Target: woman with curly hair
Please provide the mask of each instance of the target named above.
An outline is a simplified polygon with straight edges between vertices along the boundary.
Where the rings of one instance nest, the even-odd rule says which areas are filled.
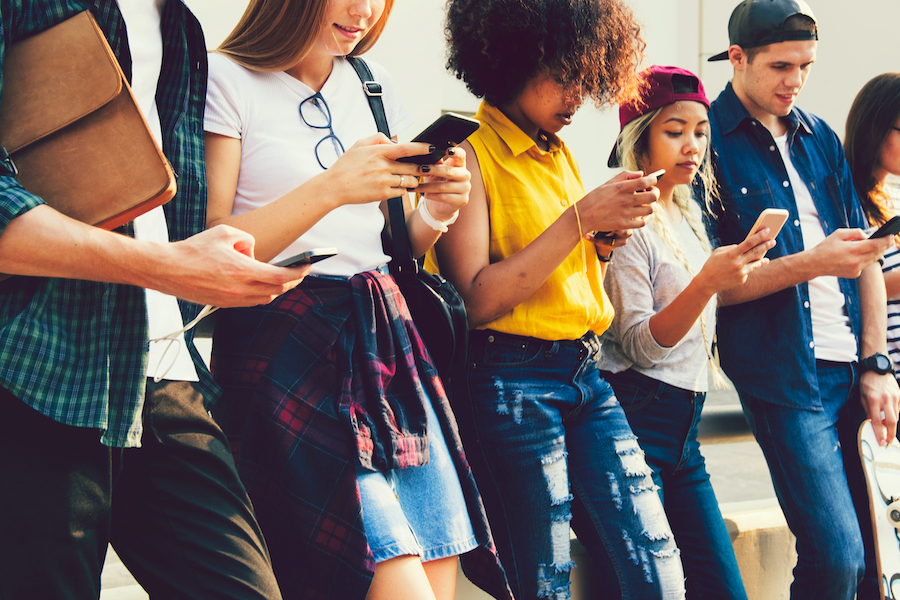
[[[900,213],[900,197],[891,195],[885,185],[889,175],[900,176],[900,72],[890,72],[873,77],[859,92],[852,105],[847,119],[844,143],[845,154],[851,169],[854,185],[870,224],[874,227],[882,225],[892,217]],[[882,265],[888,300],[888,343],[889,355],[895,365],[900,364],[900,267],[900,250],[893,246],[884,256]]]
[[[569,123],[585,97],[601,105],[632,97],[637,89],[635,75],[644,47],[631,11],[619,0],[450,0],[448,17],[449,67],[483,101],[476,115],[483,127],[463,145],[472,179],[469,202],[436,248],[439,268],[465,298],[471,330],[465,392],[453,401],[468,456],[485,503],[501,559],[517,598],[569,598],[570,522],[592,558],[606,598],[682,598],[685,584],[679,554],[644,456],[611,389],[599,374],[600,335],[612,321],[613,311],[602,285],[602,272],[614,246],[643,224],[659,192],[652,187],[656,179],[630,170],[586,194],[575,161],[556,133]],[[591,231],[614,232],[604,236],[588,236]]]

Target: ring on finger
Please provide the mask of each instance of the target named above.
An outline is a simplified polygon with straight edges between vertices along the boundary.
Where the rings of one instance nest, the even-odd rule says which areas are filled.
[[[394,186],[397,188],[402,188],[404,187],[403,182],[404,184],[404,176],[402,175],[397,175],[400,177],[400,181],[398,185],[399,186]]]

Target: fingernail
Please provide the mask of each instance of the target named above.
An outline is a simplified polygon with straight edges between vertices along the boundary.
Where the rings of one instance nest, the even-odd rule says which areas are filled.
[[[421,170],[423,173],[427,173],[431,170],[429,165],[423,165],[421,166]]]
[[[453,149],[448,149],[447,154],[453,156],[455,153]]]
[[[429,145],[429,149],[428,152],[431,153],[435,151],[436,149],[436,147],[432,145]]]

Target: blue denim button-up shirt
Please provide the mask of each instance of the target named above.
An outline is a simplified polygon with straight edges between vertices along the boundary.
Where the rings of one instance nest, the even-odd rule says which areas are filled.
[[[803,409],[822,409],[816,372],[808,286],[805,282],[756,300],[720,309],[717,333],[722,366],[739,391],[780,405]],[[788,219],[768,257],[774,259],[804,250],[797,207],[784,162],[770,132],[747,112],[729,84],[710,107],[711,137],[716,173],[725,210],[713,227],[722,245],[739,243],[744,239],[761,211],[769,206],[789,210]],[[840,228],[853,227],[866,228],[866,219],[852,185],[850,173],[839,138],[824,121],[795,107],[786,118],[791,159],[814,200],[826,236]],[[861,316],[857,280],[839,279],[851,325],[858,347],[861,330]]]

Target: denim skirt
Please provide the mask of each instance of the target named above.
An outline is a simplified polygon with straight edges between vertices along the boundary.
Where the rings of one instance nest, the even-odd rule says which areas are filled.
[[[428,422],[429,462],[423,466],[394,469],[385,473],[358,470],[357,477],[367,541],[377,563],[393,558],[406,555],[420,556],[424,562],[460,555],[478,546],[457,473],[432,405],[430,401],[424,403]]]

